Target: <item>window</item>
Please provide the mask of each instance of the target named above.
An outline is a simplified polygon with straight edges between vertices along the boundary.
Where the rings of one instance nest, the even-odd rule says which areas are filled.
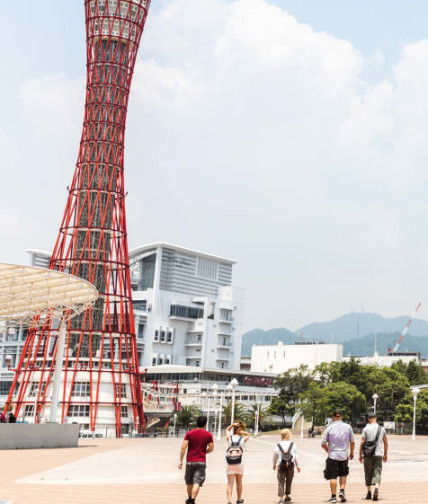
[[[163,365],[164,361],[164,356],[162,355],[160,355],[158,361],[159,365]]]
[[[200,361],[198,360],[196,361],[195,362],[195,366],[198,367],[199,367],[200,363]]]
[[[141,311],[146,311],[147,309],[147,300],[140,300],[136,301],[133,301],[133,306],[134,310]]]
[[[39,387],[39,383],[37,382],[32,382],[31,384],[30,395],[37,395],[37,394],[36,390],[40,390],[40,394],[41,396],[44,392],[46,386],[46,382],[43,382]]]
[[[29,416],[34,416],[34,405],[26,405],[25,408],[24,413],[24,417]]]
[[[171,305],[170,310],[170,316],[174,316],[176,317],[194,319],[203,318],[204,312],[202,308],[191,307],[179,305]]]
[[[173,334],[172,330],[168,330],[167,335],[167,341],[168,343],[172,343],[173,341]]]
[[[197,276],[207,279],[213,280],[217,280],[217,262],[213,260],[205,258],[199,257],[198,259],[197,272]]]
[[[161,342],[165,342],[165,332],[166,331],[162,330],[160,332],[160,340]]]
[[[128,407],[126,406],[121,406],[121,417],[124,418],[128,418]]]
[[[139,323],[138,326],[138,333],[137,333],[140,338],[144,337],[145,324],[143,324]]]
[[[71,405],[68,410],[68,416],[71,417],[89,417],[90,409],[89,405]]]
[[[72,395],[80,397],[89,397],[90,395],[90,383],[88,382],[76,382],[73,384],[73,388]]]
[[[152,354],[152,364],[153,366],[157,365],[158,361],[158,354],[156,353],[154,354]]]
[[[126,398],[127,396],[127,391],[126,384],[120,384],[116,383],[115,385],[116,393],[116,397]]]
[[[154,335],[154,336],[153,340],[155,341],[159,341],[159,330],[155,330]]]
[[[220,317],[222,320],[229,321],[233,321],[232,312],[232,310],[224,309],[220,309]]]
[[[171,355],[169,354],[170,355],[166,355],[165,358],[165,364],[167,365],[171,364]]]

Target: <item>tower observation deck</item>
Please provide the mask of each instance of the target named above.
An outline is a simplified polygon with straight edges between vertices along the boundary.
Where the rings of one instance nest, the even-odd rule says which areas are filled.
[[[131,295],[125,209],[124,166],[124,144],[126,116],[131,83],[138,49],[151,0],[85,0],[87,51],[87,75],[86,100],[82,135],[74,177],[70,186],[65,210],[49,268],[73,274],[92,283],[100,294],[95,304],[68,323],[63,365],[62,394],[59,422],[78,421],[92,430],[112,426],[117,436],[129,431],[131,426],[140,431],[144,424],[141,388]],[[16,416],[23,418],[30,416],[38,421],[49,416],[51,393],[51,378],[55,361],[58,329],[49,323],[41,330],[29,331],[8,400],[14,405]]]

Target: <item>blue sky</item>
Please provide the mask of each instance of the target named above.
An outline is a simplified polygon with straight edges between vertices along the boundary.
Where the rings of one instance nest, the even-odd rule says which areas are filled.
[[[129,191],[127,211],[130,247],[161,240],[237,259],[235,282],[247,288],[246,328],[283,326],[293,329],[315,320],[328,319],[362,308],[389,316],[404,315],[428,295],[428,238],[424,231],[427,219],[428,105],[428,1],[414,0],[153,0],[135,71],[127,128],[126,174]],[[85,44],[83,0],[56,0],[9,2],[0,0],[3,27],[0,36],[2,55],[0,146],[2,153],[0,179],[4,187],[0,208],[1,261],[26,262],[25,248],[52,249],[75,164],[83,114],[85,75]]]

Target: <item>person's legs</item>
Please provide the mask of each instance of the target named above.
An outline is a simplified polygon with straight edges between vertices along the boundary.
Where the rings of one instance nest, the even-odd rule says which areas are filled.
[[[375,486],[375,488],[373,496],[373,500],[378,500],[379,492],[379,487],[381,482],[382,466],[382,457],[376,456],[378,457],[373,457],[373,462],[372,479],[371,483]]]
[[[194,501],[195,500],[199,492],[200,488],[199,484],[193,484],[191,493],[191,497]]]
[[[277,471],[278,491],[278,497],[282,500],[284,496],[284,488],[286,477],[286,472],[284,471]]]
[[[237,499],[238,501],[242,500],[243,486],[243,474],[237,474],[236,477],[237,495]]]
[[[330,485],[331,493],[332,495],[336,495],[337,487],[337,479],[331,479],[330,481]]]
[[[291,494],[291,489],[292,483],[294,476],[294,467],[292,466],[288,468],[286,472],[286,481],[285,490],[286,498],[288,498]]]
[[[188,497],[191,498],[192,496],[192,494],[193,484],[189,485],[186,485]]]
[[[227,483],[226,492],[228,504],[232,502],[232,496],[234,483],[235,479],[235,475],[233,473],[232,475],[228,474],[227,477]]]
[[[373,469],[372,458],[364,458],[363,467],[364,465],[365,482],[367,489],[367,491],[366,500],[370,500],[372,495],[372,471]]]
[[[340,479],[340,488],[341,492],[343,489],[343,491],[345,490],[347,477],[345,476],[341,476]]]

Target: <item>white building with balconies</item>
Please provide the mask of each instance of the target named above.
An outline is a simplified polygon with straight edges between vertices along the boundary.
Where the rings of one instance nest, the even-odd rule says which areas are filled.
[[[244,300],[244,289],[232,286],[232,268],[235,262],[229,259],[165,243],[154,243],[130,251],[131,276],[133,292],[134,312],[138,342],[144,344],[142,363],[143,367],[172,364],[217,369],[239,370],[241,347]]]

